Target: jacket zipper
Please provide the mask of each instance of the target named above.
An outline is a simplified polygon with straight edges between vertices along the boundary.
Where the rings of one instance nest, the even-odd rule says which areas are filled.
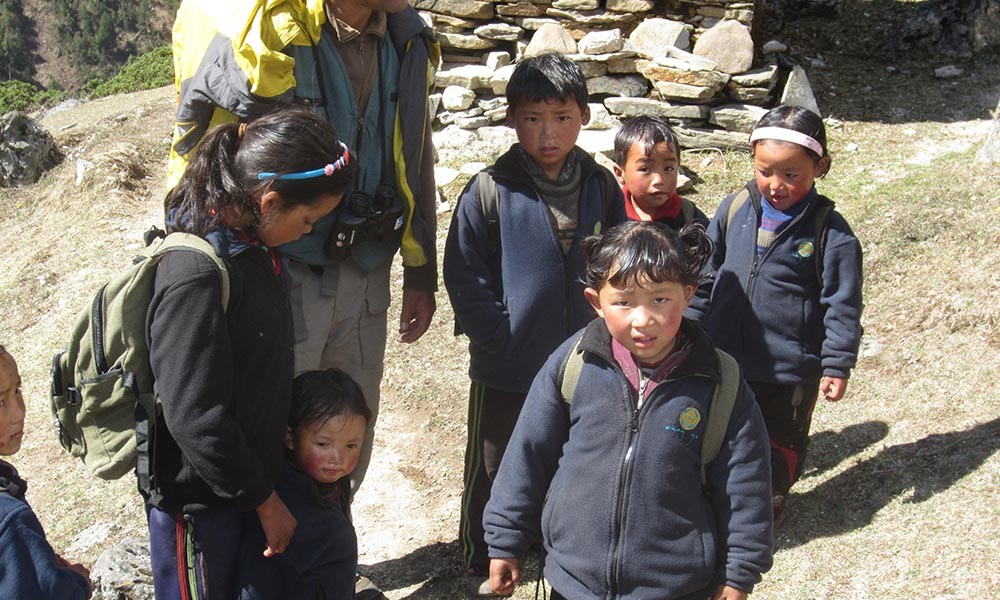
[[[752,303],[753,299],[753,292],[761,264],[771,255],[781,238],[787,234],[804,216],[807,210],[801,213],[797,216],[777,235],[763,255],[758,257],[756,247],[757,234],[755,232],[753,252],[754,254],[754,261],[748,279],[746,296]]]
[[[633,443],[637,433],[639,418],[639,413],[641,409],[637,400],[631,407],[631,418],[628,441],[628,446],[620,470],[623,474],[621,479],[622,483],[617,492],[617,497],[615,519],[615,537],[611,560],[611,566],[609,586],[610,596],[613,598],[617,597],[617,590],[619,551],[623,528],[625,492],[629,485],[631,460],[633,449]],[[649,379],[643,379],[640,374],[640,383],[638,393],[638,400],[642,398]]]

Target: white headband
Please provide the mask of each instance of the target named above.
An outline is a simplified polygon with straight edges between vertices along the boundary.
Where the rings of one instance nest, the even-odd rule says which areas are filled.
[[[768,139],[785,141],[797,144],[813,150],[820,157],[824,156],[824,152],[822,146],[817,140],[812,137],[797,131],[781,127],[761,127],[754,130],[750,137],[750,143],[764,139]]]

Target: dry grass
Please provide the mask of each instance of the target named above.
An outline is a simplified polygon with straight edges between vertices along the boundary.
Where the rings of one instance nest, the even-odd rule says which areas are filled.
[[[789,520],[779,535],[775,566],[755,592],[754,598],[956,598],[982,594],[1000,585],[1000,555],[993,549],[1000,534],[1000,458],[1000,282],[1000,182],[995,167],[973,163],[1000,91],[995,55],[964,63],[968,74],[953,86],[928,75],[942,60],[914,53],[905,57],[880,57],[872,68],[873,39],[860,36],[833,43],[833,30],[853,30],[849,19],[831,28],[825,23],[800,23],[792,48],[821,48],[828,68],[809,71],[823,108],[840,121],[829,129],[834,170],[820,185],[852,224],[865,249],[865,351],[843,402],[818,407],[807,474],[789,498]],[[141,504],[130,480],[104,484],[92,478],[55,443],[46,400],[49,359],[99,282],[126,262],[145,228],[158,221],[172,100],[168,89],[91,103],[43,121],[69,152],[66,161],[34,187],[0,191],[0,247],[6,248],[0,274],[0,338],[18,359],[30,408],[24,449],[12,460],[32,482],[29,497],[56,546],[89,565],[110,542],[144,531]],[[389,344],[375,463],[355,508],[364,566],[392,598],[455,599],[464,595],[456,541],[467,396],[465,341],[452,335],[452,314],[442,289],[432,329],[416,345]],[[745,153],[685,154],[685,163],[698,173],[698,186],[691,198],[709,213],[750,174]],[[853,14],[902,10],[890,1],[848,2]],[[77,157],[96,164],[81,186],[74,185]],[[876,73],[890,60],[908,75],[881,77]],[[87,542],[77,535],[91,526],[105,534]],[[526,584],[514,597],[532,598],[533,587]],[[439,226],[439,248],[447,230],[447,213]],[[866,98],[846,90],[873,86]],[[398,304],[392,305],[390,323],[398,319]]]

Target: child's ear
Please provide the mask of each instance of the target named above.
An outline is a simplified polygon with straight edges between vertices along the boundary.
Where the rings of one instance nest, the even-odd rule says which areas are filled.
[[[280,194],[276,191],[272,190],[265,193],[260,199],[261,215],[267,215],[278,211],[282,205],[282,200]]]
[[[290,427],[286,427],[286,431],[284,437],[284,443],[286,448],[291,451],[294,451],[294,440],[292,430]]]
[[[617,181],[620,186],[625,186],[626,184],[624,177],[624,173],[623,168],[616,163],[612,164],[612,170],[615,176]]]
[[[514,124],[514,115],[512,109],[508,106],[506,111],[504,124],[509,127],[513,128]]]
[[[599,295],[598,291],[588,286],[584,291],[584,295],[588,301],[595,310],[598,316],[604,318],[603,310],[601,308]]]
[[[589,104],[582,112],[582,121],[581,121],[584,126],[588,124],[590,120],[590,115],[591,117],[590,111]]]
[[[685,285],[683,289],[685,302],[689,305],[692,301],[697,288],[692,285]]]
[[[831,162],[830,156],[823,156],[817,163],[817,177],[820,178],[824,177],[829,171]]]

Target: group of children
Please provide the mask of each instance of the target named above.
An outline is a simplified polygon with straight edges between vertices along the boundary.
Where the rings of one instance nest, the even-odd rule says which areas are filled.
[[[676,192],[681,148],[668,123],[652,116],[627,119],[616,136],[613,174],[574,144],[589,116],[585,78],[573,61],[551,53],[519,62],[507,87],[508,119],[519,141],[463,191],[447,236],[443,272],[459,330],[469,335],[471,385],[460,533],[465,566],[475,595],[510,594],[521,577],[521,558],[539,548],[553,598],[745,598],[772,564],[773,530],[783,520],[785,496],[802,471],[812,411],[819,393],[832,401],[843,397],[861,337],[861,249],[848,224],[813,187],[830,165],[822,119],[802,109],[782,106],[767,113],[750,137],[755,177],[744,190],[724,200],[712,221]],[[298,238],[338,205],[352,178],[352,155],[326,120],[304,109],[285,109],[245,124],[220,125],[209,134],[166,203],[168,228],[206,237],[229,264],[234,289],[225,307],[217,270],[208,258],[185,252],[168,253],[159,265],[147,331],[162,413],[157,420],[155,484],[146,496],[156,598],[354,598],[357,549],[345,476],[355,467],[370,416],[356,382],[338,370],[293,373],[291,325],[281,266],[270,247]],[[54,554],[24,498],[25,483],[8,463],[0,461],[0,596],[82,598],[89,594],[89,573]],[[716,347],[732,355],[743,368],[724,438],[715,459],[703,466],[701,447],[723,373]],[[16,453],[23,433],[24,407],[15,360],[0,346],[0,454]],[[570,354],[579,355],[582,366],[570,376]],[[568,398],[565,377],[576,378]]]
[[[808,110],[784,105],[767,112],[750,137],[755,179],[723,202],[712,221],[676,191],[680,159],[679,141],[667,122],[657,117],[626,118],[615,138],[614,182],[574,144],[589,115],[585,80],[579,68],[561,55],[546,55],[521,61],[507,84],[508,116],[519,141],[463,190],[446,241],[443,273],[459,331],[468,335],[471,386],[459,540],[473,594],[509,595],[520,580],[520,559],[540,546],[543,573],[555,598],[640,598],[743,599],[772,565],[773,528],[782,526],[786,494],[802,471],[812,413],[819,394],[839,401],[856,360],[861,334],[861,246],[844,219],[813,185],[830,167],[823,121]],[[721,449],[706,466],[701,449],[718,391],[725,383],[718,348],[737,360],[742,372]],[[583,365],[570,374],[574,353]]]

